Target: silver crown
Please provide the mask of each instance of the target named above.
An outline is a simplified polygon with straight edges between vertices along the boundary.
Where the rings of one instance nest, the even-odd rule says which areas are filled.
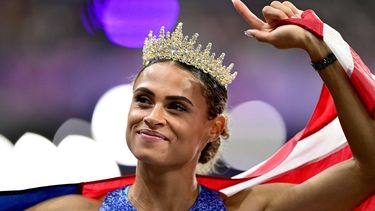
[[[209,42],[204,51],[201,51],[202,44],[199,44],[195,47],[196,42],[199,35],[196,32],[189,40],[188,36],[183,37],[182,28],[183,24],[179,23],[176,28],[172,33],[168,32],[165,36],[164,27],[161,27],[160,34],[158,38],[150,32],[144,43],[143,52],[143,64],[146,65],[153,59],[169,59],[191,65],[214,77],[220,84],[226,87],[233,81],[238,72],[230,73],[234,65],[233,63],[227,67],[222,64],[225,54],[223,53],[217,58],[215,58],[215,53],[210,54],[212,44]]]

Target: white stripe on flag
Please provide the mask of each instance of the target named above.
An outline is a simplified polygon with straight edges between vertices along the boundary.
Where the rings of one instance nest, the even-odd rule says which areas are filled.
[[[339,62],[349,76],[351,76],[352,73],[354,68],[354,63],[351,52],[350,47],[347,42],[343,39],[339,32],[338,32],[327,24],[323,24],[323,40],[336,56]]]
[[[346,139],[339,122],[337,117],[335,119],[325,126],[320,130],[313,134],[299,141],[296,145],[293,150],[288,156],[285,160],[272,170],[260,176],[227,188],[221,190],[221,192],[228,196],[230,196],[242,190],[267,181],[290,170],[295,169],[301,166],[321,159],[343,148],[347,144]],[[324,141],[324,144],[321,143]]]

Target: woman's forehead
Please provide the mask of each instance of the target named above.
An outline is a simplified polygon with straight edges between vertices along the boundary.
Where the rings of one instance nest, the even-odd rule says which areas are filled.
[[[195,77],[188,71],[177,65],[172,62],[161,62],[159,63],[155,63],[144,69],[135,82],[134,87],[135,89],[141,86],[145,86],[150,89],[160,89],[167,90],[172,93],[188,95],[197,95],[197,93],[202,93],[200,80]]]

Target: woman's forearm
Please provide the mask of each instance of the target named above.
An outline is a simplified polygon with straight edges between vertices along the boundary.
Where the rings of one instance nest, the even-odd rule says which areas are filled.
[[[353,87],[348,76],[337,60],[336,62],[319,71],[318,70],[320,76],[329,90],[334,100],[335,105],[340,122],[355,159],[362,165],[364,165],[364,170],[372,170],[375,177],[375,122],[369,114],[356,91]],[[313,62],[319,61],[326,57],[331,51],[323,42],[307,31],[307,34],[306,50]]]

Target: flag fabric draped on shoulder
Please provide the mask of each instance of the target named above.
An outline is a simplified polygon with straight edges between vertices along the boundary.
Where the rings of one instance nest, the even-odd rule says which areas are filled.
[[[199,182],[213,189],[218,190],[229,196],[234,194],[246,188],[263,183],[282,182],[299,184],[329,167],[352,157],[350,149],[337,117],[333,100],[327,88],[323,85],[321,95],[316,107],[306,127],[291,139],[272,156],[260,164],[230,179],[207,177],[198,177]],[[343,39],[339,33],[329,26],[321,21],[312,10],[306,10],[302,15],[301,19],[289,19],[281,21],[279,25],[292,24],[300,26],[311,32],[319,38],[323,40],[335,55],[343,68],[346,72],[353,86],[357,91],[371,116],[375,119],[375,85],[374,76],[356,53]],[[134,181],[132,177],[127,177],[107,181],[93,182],[84,184],[82,194],[94,198],[104,194],[110,189],[114,189],[122,185]],[[372,196],[355,209],[358,210],[368,210],[375,209],[375,196]]]

